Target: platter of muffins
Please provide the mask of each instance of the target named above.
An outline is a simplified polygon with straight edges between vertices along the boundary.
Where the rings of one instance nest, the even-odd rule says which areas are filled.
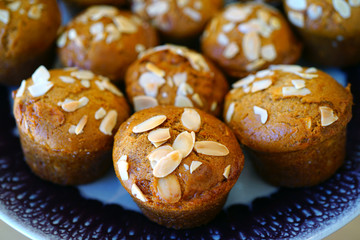
[[[5,0],[0,2],[0,105],[2,113],[0,139],[0,218],[31,239],[321,239],[340,228],[360,214],[360,39],[360,0],[291,0],[275,1],[173,0]]]

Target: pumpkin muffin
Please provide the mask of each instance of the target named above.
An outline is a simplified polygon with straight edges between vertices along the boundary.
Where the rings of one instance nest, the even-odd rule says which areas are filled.
[[[237,137],[250,151],[254,156],[255,167],[264,179],[275,185],[290,187],[299,187],[315,185],[329,178],[342,165],[345,155],[346,133],[346,127],[352,116],[352,97],[349,85],[345,88],[338,83],[329,75],[315,68],[305,68],[295,65],[273,65],[268,69],[258,72],[254,75],[250,75],[233,84],[234,89],[226,96],[224,118]]]
[[[27,77],[41,64],[51,64],[55,56],[55,48],[54,43],[56,39],[58,29],[61,23],[61,16],[56,0],[13,1],[8,0],[0,1],[0,83],[11,85],[18,85],[23,79]]]
[[[157,45],[158,41],[156,31],[148,24],[130,12],[120,10],[114,7],[108,6],[94,6],[89,8],[69,22],[57,42],[59,56],[63,65],[67,67],[77,67],[90,70],[97,74],[105,76],[116,82],[123,80],[127,68],[137,57],[138,53],[150,47]]]
[[[223,5],[223,0],[169,0],[165,1],[157,0],[132,0],[132,11],[137,14],[143,19],[152,23],[153,26],[160,31],[163,36],[173,41],[179,42],[181,40],[191,39],[199,36],[203,30],[207,22],[219,11],[220,11]]]
[[[284,5],[288,18],[302,37],[305,48],[305,56],[314,63],[329,66],[344,66],[353,65],[360,62],[360,1],[351,0],[347,1],[343,0],[285,0]]]
[[[170,228],[190,228],[205,224],[214,218],[221,210],[231,189],[236,182],[243,168],[244,158],[240,147],[232,131],[223,123],[213,116],[195,108],[180,108],[172,106],[159,106],[154,108],[147,109],[137,112],[124,122],[115,136],[113,155],[113,161],[116,174],[122,184],[146,216],[153,221]]]
[[[125,79],[127,95],[135,107],[135,111],[159,105],[174,105],[180,107],[196,107],[212,114],[218,116],[222,113],[223,100],[229,88],[227,81],[221,72],[207,59],[200,54],[187,48],[173,45],[163,45],[148,50],[142,53],[139,57],[128,69]]]
[[[220,13],[213,18],[207,26],[201,40],[201,46],[203,53],[220,66],[224,72],[233,77],[243,77],[255,71],[267,68],[270,64],[290,64],[296,62],[300,56],[302,48],[300,43],[295,37],[291,30],[289,25],[286,20],[278,10],[268,5],[257,3],[238,3],[229,5]]]
[[[129,107],[121,92],[104,77],[96,75],[89,71],[73,69],[58,69],[49,71],[41,65],[35,72],[32,77],[22,82],[20,87],[14,94],[14,113],[26,162],[34,173],[43,179],[59,184],[68,185],[83,184],[94,180],[104,174],[111,165],[111,155],[113,143],[113,136],[122,122],[129,117]]]

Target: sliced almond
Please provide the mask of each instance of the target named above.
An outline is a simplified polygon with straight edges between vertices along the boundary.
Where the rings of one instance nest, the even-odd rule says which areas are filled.
[[[314,4],[312,4],[308,7],[307,12],[307,16],[308,16],[310,20],[316,20],[320,18],[322,14],[322,7]]]
[[[75,81],[75,79],[71,77],[65,76],[60,76],[59,78],[62,82],[67,83],[74,83]]]
[[[181,72],[183,73],[178,73],[174,75],[173,76],[173,80],[176,86],[180,86],[179,85],[186,82],[187,80],[187,73],[185,72]]]
[[[159,105],[157,99],[153,97],[140,95],[141,96],[135,96],[133,99],[134,104],[134,108],[136,112],[141,110],[157,106]]]
[[[288,17],[291,23],[292,23],[296,26],[301,28],[304,27],[304,22],[305,22],[303,13],[299,12],[289,11],[288,13]]]
[[[202,162],[198,161],[192,161],[190,167],[190,174],[192,174],[201,164],[202,166]]]
[[[93,24],[92,24],[89,29],[89,30],[92,35],[96,35],[100,34],[104,32],[104,24],[101,22],[97,22]]]
[[[84,70],[77,70],[79,71],[75,71],[71,72],[70,76],[77,78],[81,80],[90,80],[94,78],[95,77],[94,73],[90,72],[92,71]]]
[[[41,13],[43,8],[43,4],[39,4],[31,6],[28,12],[28,16],[30,19],[34,19],[36,20],[40,18],[41,17]]]
[[[320,106],[319,108],[321,116],[321,126],[323,126],[323,127],[331,125],[333,123],[338,120],[338,116],[335,115],[333,110],[330,108],[326,106]]]
[[[270,79],[265,79],[263,80],[258,81],[254,82],[253,82],[251,90],[252,93],[267,89],[269,87],[272,85],[272,80]]]
[[[349,2],[350,6],[355,7],[356,7],[360,6],[360,0],[349,0]]]
[[[229,154],[229,152],[228,148],[224,145],[220,143],[212,141],[198,141],[196,142],[195,143],[194,148],[198,154],[199,153],[206,155],[215,156],[225,156]]]
[[[106,135],[112,135],[112,131],[116,125],[117,121],[117,118],[118,114],[116,110],[110,110],[106,115],[101,122],[100,127],[99,125],[99,130]]]
[[[65,32],[63,32],[58,38],[56,42],[58,48],[62,48],[66,45],[67,41],[67,33]]]
[[[190,99],[185,96],[179,95],[177,96],[176,96],[174,105],[178,107],[193,107],[193,104]]]
[[[198,93],[194,93],[196,94],[193,94],[191,98],[198,106],[203,107],[204,105],[199,94]]]
[[[117,162],[117,165],[120,176],[120,178],[124,181],[128,180],[129,177],[128,172],[129,165],[127,161],[127,155],[123,155]]]
[[[230,173],[231,165],[228,165],[224,170],[223,176],[227,179],[228,179]]]
[[[266,76],[271,76],[275,73],[274,72],[268,69],[266,69],[264,70],[259,71],[256,73],[256,77],[261,78],[268,77]]]
[[[217,105],[219,104],[215,101],[213,102],[212,102],[210,110],[213,112],[217,109]]]
[[[269,44],[264,46],[261,48],[261,57],[267,61],[271,61],[270,62],[275,60],[277,56],[277,53],[275,48],[273,44]]]
[[[266,62],[264,59],[258,59],[246,65],[246,67],[245,67],[247,71],[253,71],[257,70],[263,66]]]
[[[185,96],[193,94],[194,92],[193,88],[187,83],[185,82],[183,83],[181,83],[178,87],[177,91],[177,95]]]
[[[318,74],[305,73],[297,72],[292,72],[295,74],[305,79],[310,79],[317,78],[318,76]]]
[[[253,75],[251,74],[247,76],[246,77],[239,80],[232,85],[233,88],[238,88],[247,86],[252,83],[255,79],[256,77]]]
[[[220,45],[225,46],[229,44],[229,39],[224,33],[220,33],[217,38],[217,41]]]
[[[8,24],[10,19],[10,12],[6,10],[2,9],[0,11],[0,22],[3,22],[4,24]]]
[[[234,113],[235,109],[235,102],[231,102],[229,106],[226,114],[226,122],[229,123],[230,123]]]
[[[163,157],[164,157],[171,152],[175,150],[169,145],[164,145],[166,146],[162,146],[158,148],[157,148],[151,152],[148,156],[148,158],[150,162],[152,168],[154,168],[158,161]]]
[[[253,61],[259,59],[260,53],[261,44],[261,40],[257,32],[249,32],[244,35],[242,43],[242,48],[245,56],[249,61]]]
[[[156,97],[158,94],[158,88],[164,84],[166,83],[165,79],[156,74],[152,72],[145,72],[140,76],[139,81],[140,86],[144,89],[145,93],[147,96]]]
[[[137,32],[137,28],[136,24],[129,19],[123,16],[117,16],[113,18],[113,21],[119,31],[123,33],[131,34]]]
[[[346,19],[350,17],[351,15],[351,8],[348,3],[344,0],[332,0],[333,5],[335,10],[344,18]]]
[[[297,89],[294,87],[283,87],[282,90],[283,96],[304,96],[312,93],[311,92],[309,89],[305,88]]]
[[[19,88],[16,93],[16,98],[22,97],[25,91],[26,85],[26,80],[22,80],[21,84]]]
[[[32,75],[32,79],[35,85],[36,84],[43,83],[48,81],[50,78],[50,72],[42,65],[39,67],[38,67]]]
[[[160,129],[153,130],[149,133],[148,138],[148,139],[150,142],[154,142],[158,143],[159,142],[163,142],[171,138],[169,128],[158,128]]]
[[[197,11],[191,8],[187,7],[186,6],[183,10],[183,13],[191,19],[196,22],[200,22],[202,18],[201,14]]]
[[[160,159],[155,166],[153,170],[153,175],[158,178],[162,178],[165,177],[170,174],[178,167],[181,162],[182,158],[182,155],[180,151],[174,150],[165,156]]]
[[[87,80],[81,80],[81,82],[80,82],[82,86],[84,86],[86,88],[90,88],[90,86],[91,86],[89,81]]]
[[[257,106],[254,106],[253,109],[255,114],[260,116],[261,123],[264,124],[265,124],[268,119],[268,113],[266,109],[261,108]]]
[[[95,119],[98,120],[104,118],[106,116],[106,112],[104,108],[103,109],[102,107],[98,109],[95,113]]]
[[[87,97],[82,97],[78,101],[68,100],[70,101],[65,101],[61,106],[64,111],[69,112],[73,112],[82,107],[86,106],[88,104],[89,100]]]
[[[200,129],[201,123],[201,118],[199,114],[195,109],[185,108],[183,113],[181,117],[181,121],[183,126],[189,130],[193,131],[197,131]]]
[[[317,68],[313,67],[311,67],[307,69],[306,68],[305,73],[316,73],[318,71]]]
[[[31,85],[33,86],[28,87],[28,89],[30,93],[33,97],[37,97],[42,96],[48,92],[53,86],[55,84],[45,81],[47,82],[42,82],[37,84]]]
[[[132,186],[131,191],[132,195],[140,200],[144,202],[148,201],[147,200],[145,196],[136,184],[134,183]]]
[[[76,125],[71,125],[68,131],[70,134],[75,134],[75,131]]]
[[[286,0],[286,2],[287,6],[294,10],[302,11],[306,9],[307,5],[307,4],[306,0]]]
[[[158,115],[153,117],[152,117],[137,125],[133,127],[133,133],[140,133],[148,131],[155,128],[163,123],[167,118],[165,115]]]
[[[222,26],[222,31],[226,33],[230,32],[231,31],[235,28],[236,24],[232,22],[228,23]]]
[[[13,1],[15,2],[11,2],[7,4],[7,6],[10,10],[14,12],[18,10],[21,5],[21,1]]]
[[[296,89],[301,89],[305,87],[305,81],[303,80],[291,80],[292,83]]]
[[[85,126],[87,122],[88,116],[86,115],[84,115],[80,120],[78,124],[76,125],[75,130],[75,134],[78,135],[82,133]]]
[[[304,69],[301,66],[297,65],[284,65],[281,64],[277,65],[271,65],[270,68],[269,66],[270,70],[280,70],[284,72],[289,72],[293,73],[302,71]]]
[[[184,131],[178,135],[174,141],[172,146],[174,150],[179,150],[183,158],[187,157],[191,152],[194,146],[193,135],[190,133],[186,131]]]
[[[109,91],[115,95],[121,97],[123,96],[123,94],[116,86],[111,83],[109,79],[105,78],[103,78],[102,83],[101,81],[103,87],[105,87],[103,88]]]
[[[153,73],[162,78],[166,75],[166,72],[155,65],[153,63],[149,62],[148,63],[147,62],[145,66],[146,68],[146,69]]]
[[[223,52],[223,56],[228,59],[232,59],[233,58],[238,54],[240,50],[238,45],[234,42],[232,42],[226,46]]]
[[[247,19],[247,18],[252,12],[252,11],[251,7],[245,7],[229,6],[223,14],[224,18],[229,21],[234,22],[241,22]]]
[[[159,15],[162,15],[168,12],[169,8],[170,7],[168,2],[162,1],[156,1],[147,6],[146,10],[147,14],[151,17],[155,17]]]
[[[179,201],[181,198],[181,188],[178,179],[175,175],[167,175],[169,176],[163,178],[157,179],[156,180],[157,189],[162,199],[163,199],[167,202],[171,203],[175,203]]]

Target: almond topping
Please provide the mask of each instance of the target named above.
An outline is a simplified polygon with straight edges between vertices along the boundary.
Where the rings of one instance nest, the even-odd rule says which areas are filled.
[[[239,80],[232,85],[233,88],[237,88],[244,87],[250,84],[255,80],[255,76],[251,74],[246,77]]]
[[[109,79],[103,79],[102,84],[102,85],[105,89],[109,91],[115,95],[120,97],[123,96],[123,93],[116,87],[111,83]]]
[[[65,32],[63,32],[59,37],[56,42],[57,46],[57,47],[62,48],[66,45],[67,39],[67,33]]]
[[[9,11],[1,9],[0,12],[0,21],[4,23],[4,24],[8,24],[10,19],[10,15]]]
[[[75,79],[71,77],[65,76],[60,76],[59,78],[62,82],[67,83],[74,83],[75,81]]]
[[[232,42],[226,46],[224,50],[223,55],[225,58],[230,59],[234,58],[239,52],[239,50],[240,50],[238,46],[235,42]]]
[[[183,113],[181,117],[181,121],[183,126],[189,130],[193,131],[197,131],[200,129],[201,123],[201,118],[199,114],[195,109],[185,108]]]
[[[75,130],[75,134],[78,135],[83,132],[83,130],[87,122],[88,116],[86,115],[84,115],[80,120],[78,124],[76,125]]]
[[[297,89],[301,89],[305,87],[305,81],[303,80],[293,80],[291,81],[295,88]]]
[[[323,127],[331,125],[333,123],[338,120],[338,116],[334,115],[334,111],[330,108],[325,106],[320,106],[319,109],[320,109],[321,119],[321,126],[323,126]]]
[[[32,75],[32,79],[35,85],[36,84],[43,83],[48,81],[50,78],[50,73],[42,64],[41,66],[36,69],[36,70]]]
[[[203,103],[199,94],[198,93],[194,93],[196,94],[193,94],[191,98],[198,106],[203,107]]]
[[[113,22],[114,22],[118,30],[121,32],[129,34],[134,33],[137,31],[137,27],[135,23],[134,23],[130,20],[123,16],[117,16],[113,18]]]
[[[301,28],[304,27],[304,16],[301,12],[297,12],[289,11],[288,13],[288,17],[291,23],[292,23],[296,26]]]
[[[75,130],[76,126],[75,125],[71,125],[68,131],[70,134],[75,134]]]
[[[87,97],[83,97],[76,101],[70,100],[70,99],[61,104],[62,109],[67,112],[73,112],[82,107],[86,106],[88,104],[89,100]]]
[[[7,6],[10,10],[14,12],[18,10],[21,5],[21,1],[14,1],[16,2],[12,2],[8,4],[7,5]]]
[[[166,83],[165,79],[156,74],[152,72],[145,72],[140,76],[139,81],[140,86],[144,89],[145,93],[147,96],[156,97],[158,94],[158,88],[164,84]]]
[[[155,65],[153,63],[148,62],[145,66],[147,70],[148,69],[151,72],[162,78],[166,75],[165,71],[159,68]]]
[[[183,158],[187,157],[191,152],[194,146],[193,136],[189,132],[185,131],[178,135],[174,141],[172,146],[174,150],[178,150],[181,154]]]
[[[215,100],[214,102],[212,102],[210,111],[211,110],[213,113],[216,109],[218,104]]]
[[[307,4],[306,0],[286,0],[286,4],[291,8],[294,10],[302,11],[306,9],[307,5]]]
[[[261,48],[261,57],[267,61],[274,61],[276,59],[277,55],[276,50],[273,44],[268,44],[270,45],[266,45]]]
[[[257,70],[263,66],[266,62],[264,59],[258,59],[250,63],[245,67],[247,71],[253,71]]]
[[[149,133],[148,138],[149,141],[152,142],[163,142],[171,138],[169,128],[158,128],[160,129],[153,130]]]
[[[153,175],[158,178],[162,178],[165,177],[170,174],[178,167],[181,162],[182,158],[182,155],[180,151],[174,150],[165,156],[160,159],[155,166],[153,170]]]
[[[87,80],[81,80],[81,82],[80,82],[82,86],[84,86],[86,88],[90,88],[90,86],[91,86],[89,81]]]
[[[223,15],[226,20],[233,22],[239,22],[243,21],[251,14],[252,10],[250,7],[246,8],[247,7],[238,7],[232,6],[228,8],[227,8]]]
[[[314,4],[312,4],[308,7],[307,12],[307,14],[310,20],[314,20],[319,19],[322,14],[322,7]]]
[[[128,180],[129,177],[128,172],[129,165],[127,161],[127,155],[123,155],[117,162],[117,165],[120,176],[120,178],[124,181]]]
[[[193,104],[190,99],[184,96],[178,95],[178,97],[177,95],[175,99],[175,103],[174,105],[178,107],[193,107]]]
[[[99,130],[106,135],[112,135],[112,131],[116,125],[117,121],[117,117],[118,115],[116,111],[114,110],[110,110],[106,115],[102,121],[100,125]]]
[[[156,179],[157,183],[156,182],[157,188],[157,189],[161,197],[161,198],[170,203],[174,203],[179,201],[181,198],[181,188],[178,179],[175,175],[168,175],[168,176],[164,178]]]
[[[21,84],[19,88],[16,93],[16,98],[22,97],[24,92],[25,92],[26,84],[26,80],[22,80]]]
[[[136,184],[134,183],[132,186],[131,191],[132,195],[140,200],[144,202],[148,201],[147,200],[145,196]]]
[[[105,109],[101,107],[101,108],[98,109],[95,113],[95,119],[97,120],[101,119],[105,117],[106,113]]]
[[[95,75],[90,71],[86,70],[77,70],[79,71],[74,71],[70,74],[71,76],[81,80],[89,80],[93,79]]]
[[[199,141],[195,142],[194,148],[196,151],[197,152],[205,155],[216,156],[225,156],[229,154],[229,152],[228,148],[224,145],[220,143],[212,141]]]
[[[224,33],[220,33],[217,38],[217,41],[220,45],[225,46],[229,44],[229,39]]]
[[[350,7],[351,6],[356,7],[360,6],[360,0],[349,0]]]
[[[226,115],[226,122],[229,123],[230,123],[231,120],[235,110],[235,102],[233,102],[229,105]]]
[[[198,161],[192,161],[190,167],[190,174],[192,174],[201,164],[202,166],[202,162]]]
[[[176,86],[180,86],[179,85],[186,82],[187,80],[187,73],[185,72],[181,73],[178,73],[174,75],[173,76],[173,80]]]
[[[265,79],[263,80],[257,81],[252,84],[251,92],[253,93],[256,92],[266,89],[272,85],[272,81],[269,79]]]
[[[53,83],[49,82],[45,81],[47,82],[38,83],[33,85],[29,87],[28,88],[28,89],[30,93],[33,97],[37,97],[41,96],[45,94],[53,87]]]
[[[344,18],[346,19],[350,17],[351,15],[351,8],[345,0],[332,0],[333,5],[335,10]]]
[[[228,23],[222,26],[222,28],[223,32],[227,33],[233,30],[235,27],[236,26],[235,23],[231,22],[229,23]]]
[[[186,6],[183,10],[183,13],[191,19],[196,22],[202,21],[201,20],[202,18],[200,13],[197,11],[191,8],[187,7]]]
[[[133,99],[134,104],[134,108],[136,112],[141,110],[153,107],[158,106],[158,102],[156,98],[148,96],[144,96],[142,95],[140,96],[135,96]]]
[[[164,14],[169,11],[169,4],[168,2],[160,1],[156,1],[158,2],[154,2],[147,6],[146,10],[148,15],[151,17],[153,17]]]
[[[268,77],[266,76],[271,76],[275,73],[274,72],[268,69],[266,69],[264,70],[259,71],[256,73],[256,77],[261,78]]]
[[[153,117],[152,117],[139,124],[135,126],[134,126],[132,131],[135,133],[140,133],[148,131],[155,128],[163,123],[167,118],[165,115],[158,115]]]
[[[310,94],[311,94],[310,90],[306,88],[297,89],[294,87],[283,87],[282,90],[283,96],[304,96]]]
[[[270,68],[272,70],[280,70],[284,72],[289,72],[293,73],[302,71],[304,69],[301,66],[297,65],[285,65],[279,64],[281,65],[271,65]]]
[[[228,165],[224,170],[223,176],[227,179],[228,179],[230,173],[231,165]]]
[[[259,37],[258,33],[254,32],[249,32],[244,35],[242,43],[242,47],[244,52],[244,54],[249,61],[253,61],[258,59],[260,55],[261,41],[260,37]]]
[[[264,124],[265,124],[268,119],[268,113],[266,109],[261,108],[257,106],[254,106],[253,109],[255,114],[260,116],[261,123]]]
[[[150,162],[152,168],[154,168],[158,161],[163,157],[164,157],[171,152],[175,150],[170,146],[168,145],[164,145],[166,146],[162,146],[152,151],[148,156],[148,158]]]

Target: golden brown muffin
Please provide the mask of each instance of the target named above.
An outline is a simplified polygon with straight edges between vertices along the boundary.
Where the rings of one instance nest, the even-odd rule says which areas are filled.
[[[121,92],[106,78],[88,71],[73,69],[60,69],[48,71],[45,67],[40,66],[29,80],[23,81],[15,96],[14,113],[26,162],[34,173],[44,179],[59,184],[70,185],[87,183],[103,175],[111,165],[111,156],[113,140],[113,135],[117,130],[122,122],[129,117],[129,107]]]
[[[107,5],[122,6],[126,5],[128,1],[126,0],[66,0],[67,2],[75,4],[79,6],[83,6],[100,5]]]
[[[130,12],[118,10],[117,8],[109,6],[95,6],[89,8],[75,18],[66,26],[64,31],[58,40],[58,50],[61,61],[64,65],[69,67],[74,66],[93,71],[95,73],[108,77],[113,81],[119,81],[123,79],[127,68],[136,58],[138,53],[150,47],[157,45],[158,41],[156,31],[152,27]]]
[[[215,117],[200,110],[192,108],[180,108],[172,106],[159,106],[154,108],[147,109],[137,112],[124,122],[115,136],[113,155],[113,161],[116,174],[122,184],[143,212],[149,219],[167,227],[179,229],[195,227],[206,223],[213,219],[221,210],[231,189],[236,182],[242,170],[244,162],[244,157],[235,136],[227,126]]]
[[[206,24],[223,6],[223,0],[169,0],[165,1],[157,0],[132,0],[132,11],[137,14],[146,21],[150,21],[154,27],[155,27],[166,37],[172,40],[177,41],[181,39],[187,39],[198,36],[203,30]]]
[[[308,59],[314,63],[331,66],[344,66],[353,65],[360,62],[360,1],[356,0],[351,0],[347,1],[343,0],[288,0],[284,2],[287,15],[290,21],[296,28],[302,37],[305,47],[305,54]]]
[[[301,53],[301,44],[297,41],[285,19],[278,10],[265,4],[257,3],[239,3],[229,5],[219,14],[213,18],[206,28],[201,41],[202,50],[206,56],[213,60],[229,75],[235,77],[243,77],[257,70],[264,69],[273,64],[287,63],[287,64],[296,62]]]
[[[13,1],[3,0],[0,3],[0,82],[9,85],[18,85],[23,79],[27,77],[41,64],[51,64],[55,55],[54,48],[54,43],[56,39],[58,29],[61,23],[61,18],[59,9],[56,0]]]
[[[272,65],[270,69],[264,70],[240,80],[233,85],[234,89],[226,96],[224,116],[229,126],[235,133],[237,137],[255,156],[255,165],[261,176],[272,184],[289,187],[313,186],[329,178],[342,165],[345,155],[346,127],[352,116],[352,98],[349,85],[345,88],[336,82],[332,77],[321,71],[314,68],[305,68],[295,65]]]
[[[148,50],[142,53],[139,57],[128,69],[125,79],[127,95],[135,107],[135,111],[159,105],[174,105],[180,107],[196,107],[212,114],[218,116],[222,113],[223,100],[229,88],[227,81],[221,72],[207,59],[200,54],[187,48],[173,45],[163,45]]]

